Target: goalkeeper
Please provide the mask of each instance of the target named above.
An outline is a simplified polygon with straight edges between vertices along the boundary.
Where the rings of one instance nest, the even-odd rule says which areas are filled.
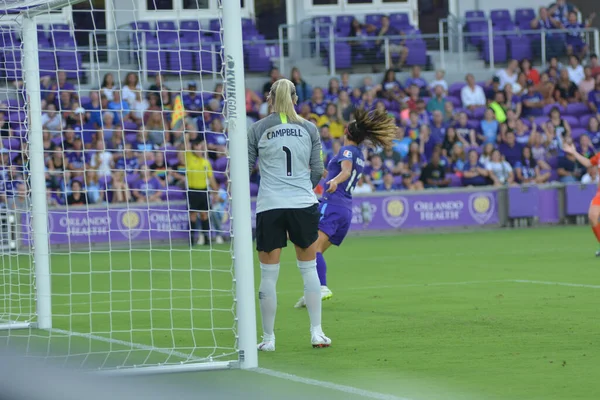
[[[321,326],[321,294],[320,283],[316,269],[316,246],[319,218],[317,198],[313,190],[318,184],[324,172],[324,166],[321,157],[321,141],[316,126],[298,116],[294,108],[298,99],[294,84],[286,79],[280,79],[273,84],[268,95],[268,101],[274,112],[262,120],[253,124],[248,131],[249,169],[253,168],[258,157],[261,179],[256,208],[256,241],[261,270],[259,297],[263,330],[263,341],[257,346],[260,351],[275,351],[274,323],[277,305],[276,285],[279,273],[281,249],[287,246],[287,238],[295,245],[298,266],[304,282],[304,297],[310,320],[311,343],[313,347],[328,347],[332,342],[324,333]]]

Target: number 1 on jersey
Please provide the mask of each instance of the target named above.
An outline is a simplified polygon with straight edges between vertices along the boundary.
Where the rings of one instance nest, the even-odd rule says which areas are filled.
[[[354,183],[358,181],[362,177],[362,173],[358,174],[357,173],[357,172],[354,168],[351,175],[351,176],[348,180],[348,185],[347,183],[346,191],[351,192],[354,190]]]
[[[283,151],[286,155],[286,175],[288,176],[292,176],[292,155],[291,151],[288,147],[284,146],[282,148]]]

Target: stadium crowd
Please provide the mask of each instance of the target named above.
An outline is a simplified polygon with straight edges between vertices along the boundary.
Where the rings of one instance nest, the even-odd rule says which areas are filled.
[[[365,149],[368,165],[355,191],[361,193],[396,190],[418,190],[443,187],[542,183],[550,181],[573,182],[598,182],[596,170],[585,171],[571,156],[562,154],[561,143],[575,141],[581,153],[592,156],[600,146],[600,64],[595,54],[584,67],[574,54],[566,66],[552,58],[547,70],[539,71],[527,60],[510,62],[486,82],[477,82],[469,73],[463,82],[446,83],[443,71],[437,71],[434,81],[428,82],[421,76],[421,68],[415,65],[404,80],[393,70],[386,71],[380,83],[367,76],[361,86],[351,87],[349,73],[331,79],[327,88],[313,87],[295,67],[288,76],[296,84],[299,114],[319,127],[327,162],[341,147],[345,127],[356,107],[385,109],[397,122],[397,136],[392,149]],[[143,89],[136,73],[130,72],[123,82],[117,82],[112,74],[106,74],[100,87],[84,95],[59,71],[56,81],[42,77],[43,134],[46,168],[46,182],[49,205],[139,202],[154,202],[186,198],[185,151],[198,144],[212,164],[216,180],[223,188],[212,199],[216,205],[226,202],[227,164],[222,85],[218,84],[211,93],[199,92],[195,82],[191,82],[181,91],[171,89],[160,74],[153,84]],[[28,145],[22,131],[16,130],[5,114],[0,112],[1,155],[0,166],[1,203],[20,208],[28,200],[26,182]],[[265,96],[272,83],[283,76],[274,68],[261,93],[246,90],[246,108],[249,120],[255,121],[270,112]],[[252,191],[256,195],[261,173],[256,169],[251,173]]]

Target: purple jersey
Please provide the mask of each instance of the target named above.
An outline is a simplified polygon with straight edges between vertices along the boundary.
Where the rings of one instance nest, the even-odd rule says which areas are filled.
[[[334,205],[347,207],[348,209],[352,209],[352,193],[358,181],[362,175],[364,167],[364,159],[361,150],[356,146],[344,146],[339,151],[337,155],[332,158],[328,165],[328,179],[330,180],[336,177],[341,171],[341,163],[347,160],[352,162],[352,171],[350,177],[345,181],[339,184],[335,192],[331,193],[325,192],[322,198],[323,202]]]

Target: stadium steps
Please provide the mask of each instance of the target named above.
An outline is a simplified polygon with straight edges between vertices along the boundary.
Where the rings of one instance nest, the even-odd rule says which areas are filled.
[[[475,71],[486,70],[487,68],[484,61],[480,59],[479,54],[473,51],[465,51],[463,54],[463,64],[462,69],[468,68],[471,71]],[[458,53],[451,53],[447,51],[445,53],[445,70],[454,72],[457,71],[461,71],[460,58]],[[442,68],[440,51],[428,51],[428,55],[431,57],[432,63],[435,69],[440,69]]]

